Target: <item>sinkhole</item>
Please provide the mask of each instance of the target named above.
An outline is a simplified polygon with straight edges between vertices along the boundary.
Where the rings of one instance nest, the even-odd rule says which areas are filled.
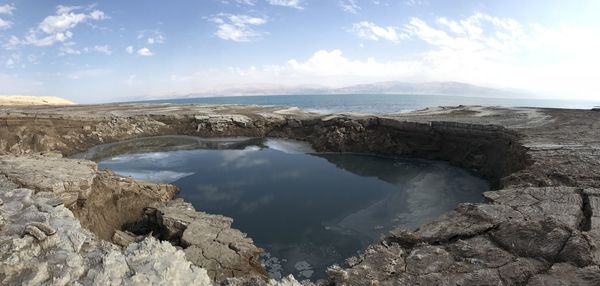
[[[365,249],[370,244],[378,242],[389,230],[400,227],[412,229],[432,220],[463,202],[483,202],[482,193],[489,190],[488,182],[466,171],[443,162],[412,159],[387,158],[360,154],[316,153],[307,144],[296,141],[276,139],[247,139],[242,138],[210,139],[182,136],[163,136],[139,139],[99,146],[91,149],[83,156],[98,162],[100,168],[108,168],[119,174],[143,180],[173,184],[181,189],[177,196],[193,204],[196,210],[233,217],[234,227],[248,234],[265,252],[262,256],[262,262],[269,275],[276,278],[291,274],[300,279],[318,279],[324,277],[326,268],[334,264],[343,264],[344,260]]]

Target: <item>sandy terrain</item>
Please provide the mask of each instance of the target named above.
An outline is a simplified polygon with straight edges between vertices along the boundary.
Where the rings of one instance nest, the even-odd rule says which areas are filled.
[[[11,95],[0,95],[0,105],[72,105],[76,103],[59,97],[49,96],[33,96]]]

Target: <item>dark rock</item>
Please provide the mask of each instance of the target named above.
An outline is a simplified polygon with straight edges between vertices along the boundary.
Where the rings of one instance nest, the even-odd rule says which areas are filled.
[[[443,248],[437,246],[425,245],[424,246],[413,249],[406,258],[406,271],[413,274],[421,275],[433,273],[442,272],[450,268],[455,261],[450,253]]]
[[[530,279],[527,285],[532,286],[562,285],[566,285],[595,286],[600,285],[600,268],[597,266],[592,266],[583,268],[579,268],[567,263],[560,263],[552,266],[548,273],[544,274],[537,274]]]
[[[123,247],[127,247],[129,244],[142,241],[145,237],[143,236],[139,236],[126,232],[118,230],[116,230],[112,238],[112,242],[118,245]]]
[[[593,263],[593,257],[592,246],[589,241],[589,237],[584,233],[577,231],[573,231],[571,236],[564,246],[562,250],[559,254],[559,258],[561,261],[568,262],[572,263],[580,267],[584,267],[589,265]]]
[[[180,200],[176,200],[154,210],[147,209],[145,213],[157,216],[151,219],[162,239],[168,240],[182,246],[188,260],[194,264],[207,270],[210,277],[215,280],[222,281],[227,278],[241,277],[246,278],[255,277],[264,279],[267,275],[260,265],[259,256],[262,250],[254,245],[252,240],[238,230],[230,228],[233,221],[231,218],[218,215],[211,215],[195,211],[191,205]]]
[[[496,268],[507,264],[511,262],[515,259],[515,256],[497,246],[484,236],[478,236],[464,240],[459,240],[449,245],[448,246],[449,251],[456,257],[478,267],[489,268]]]
[[[555,261],[558,255],[571,235],[571,231],[566,227],[553,219],[549,218],[544,220],[530,221],[508,221],[500,224],[498,228],[490,232],[490,237],[499,245],[505,249],[516,255],[524,257],[542,258]]]
[[[526,258],[517,258],[517,260],[502,266],[497,269],[503,282],[509,285],[525,285],[530,278],[531,277],[536,274],[544,272],[547,268],[546,263],[534,259]]]
[[[405,270],[406,265],[404,260],[405,252],[399,245],[387,245],[377,244],[369,247],[362,256],[349,259],[351,268],[347,269],[342,268],[336,265],[329,268],[327,272],[329,276],[330,282],[341,285],[366,285],[371,282],[380,281],[385,281],[391,277],[402,274]]]

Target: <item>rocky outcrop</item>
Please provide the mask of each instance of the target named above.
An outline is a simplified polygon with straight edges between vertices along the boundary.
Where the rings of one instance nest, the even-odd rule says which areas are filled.
[[[58,199],[68,207],[74,207],[78,200],[88,197],[92,191],[92,185],[95,179],[97,172],[96,164],[89,161],[82,161],[65,159],[59,154],[46,154],[48,155],[14,156],[4,156],[0,157],[0,172],[6,176],[12,181],[18,185],[38,191],[55,193]]]
[[[0,193],[4,207],[13,212],[15,204],[28,210],[6,215],[0,211],[0,233],[32,238],[31,242],[54,241],[55,234],[75,226],[65,225],[64,219],[77,224],[74,236],[62,237],[63,243],[70,242],[77,245],[73,250],[76,254],[88,241],[94,245],[90,251],[98,251],[97,247],[109,248],[116,253],[97,253],[96,260],[108,255],[107,259],[119,259],[126,264],[128,252],[132,252],[132,259],[142,260],[139,271],[151,271],[146,276],[159,275],[168,270],[169,264],[150,266],[153,259],[162,260],[169,259],[164,255],[179,255],[182,261],[195,265],[209,281],[221,281],[233,277],[267,279],[257,258],[261,252],[245,234],[231,228],[232,219],[198,212],[189,204],[177,200],[171,201],[177,190],[174,186],[140,181],[117,175],[107,170],[98,171],[95,163],[90,161],[67,159],[58,156],[27,155],[18,157],[10,156],[0,157],[0,171],[7,186]],[[61,218],[50,224],[45,217],[52,216],[35,209],[48,211],[61,210]],[[49,260],[58,253],[53,249],[41,247],[33,255],[47,255]],[[54,276],[44,276],[40,278],[29,277],[22,282],[37,284],[47,280]],[[162,280],[133,275],[132,281],[156,283]],[[127,272],[111,268],[113,262],[108,262],[106,271],[117,271],[123,280]],[[92,271],[94,265],[82,265],[77,271],[84,272]],[[6,271],[12,271],[17,275],[26,269],[12,268],[8,265]],[[31,263],[35,258],[29,257],[18,263]],[[65,278],[68,283],[79,280],[78,276],[74,278]],[[12,190],[19,187],[29,188],[16,193]],[[123,253],[110,242],[123,247]],[[33,220],[19,222],[20,217]],[[186,278],[175,281],[194,282]],[[48,271],[39,266],[35,271]],[[173,245],[181,248],[176,253]],[[44,201],[35,202],[32,197]],[[190,267],[182,264],[176,267]],[[157,242],[156,237],[164,243]],[[134,274],[137,269],[131,268]]]
[[[115,230],[119,230],[122,225],[138,220],[143,215],[143,209],[156,202],[167,202],[171,200],[177,191],[176,187],[170,185],[149,183],[118,176],[108,170],[98,171],[95,163],[90,161],[68,159],[57,156],[30,155],[17,157],[13,156],[6,156],[0,157],[0,173],[4,174],[8,179],[20,186],[32,189],[38,192],[49,192],[54,193],[59,201],[72,211],[77,216],[84,227],[89,229],[101,238],[107,240],[111,239]]]
[[[486,204],[465,204],[414,231],[396,229],[380,243],[371,246],[361,255],[348,259],[346,265],[330,267],[328,285],[598,285],[600,273],[600,173],[600,122],[595,111],[546,109],[462,107],[433,109],[398,115],[377,116],[346,114],[324,116],[275,107],[171,105],[103,105],[92,106],[8,108],[0,110],[0,153],[18,155],[50,151],[71,155],[98,144],[156,135],[190,135],[206,137],[248,136],[253,137],[271,136],[306,140],[318,151],[372,153],[389,156],[408,156],[447,161],[487,177],[497,191],[485,193]],[[186,203],[169,201],[173,191],[167,186],[149,185],[96,170],[94,165],[86,161],[34,156],[9,156],[0,158],[0,173],[9,177],[11,184],[35,190],[30,196],[43,198],[51,208],[72,209],[83,225],[92,231],[98,221],[97,235],[129,246],[123,249],[101,240],[89,238],[80,249],[94,249],[95,258],[78,263],[86,269],[119,273],[107,275],[117,280],[132,281],[133,271],[120,272],[109,266],[123,260],[134,267],[127,257],[133,257],[135,246],[142,253],[151,248],[168,248],[151,259],[163,260],[162,254],[174,252],[206,270],[209,276],[229,285],[268,284],[256,262],[256,255],[259,251],[243,233],[230,228],[231,219],[197,212]],[[48,243],[71,227],[39,219],[35,209],[30,207],[32,214],[1,212],[0,231],[16,239],[27,239],[31,245]],[[35,284],[43,277],[58,277],[58,272],[48,268],[44,261],[53,261],[52,266],[66,264],[64,257],[41,249],[42,264],[9,268],[4,261],[22,261],[2,257],[2,283],[23,282]],[[33,253],[29,248],[18,248],[20,240],[1,254],[17,256]],[[140,268],[135,273],[152,275],[162,272],[179,277],[168,268]],[[2,207],[23,199],[11,192],[3,192]],[[63,280],[91,283],[76,272]],[[45,162],[51,161],[58,170],[53,178]],[[21,215],[28,219],[17,224],[10,222]],[[117,215],[112,215],[99,211],[104,205]],[[171,281],[185,281],[196,276],[191,274]],[[118,213],[131,204],[133,212]],[[109,247],[113,252],[97,251],[98,247]],[[100,265],[98,257],[112,262]],[[94,271],[88,271],[88,275],[104,277]],[[154,236],[173,244],[159,243]],[[134,203],[129,202],[140,196],[147,196]],[[183,269],[197,273],[195,266]]]
[[[160,239],[169,241],[184,248],[186,258],[194,264],[206,269],[210,277],[219,282],[229,277],[253,278],[267,278],[266,272],[262,269],[259,259],[259,255],[263,250],[254,245],[252,240],[238,230],[230,228],[233,221],[231,218],[218,215],[212,215],[195,211],[192,205],[179,199],[159,207],[145,209],[146,216],[145,220],[157,234]]]
[[[30,189],[21,188],[4,177],[0,177],[0,213],[0,285],[71,285],[75,284],[92,285],[132,285],[149,284],[210,285],[211,281],[205,270],[195,266],[185,259],[185,253],[166,242],[160,242],[153,238],[148,238],[138,243],[132,243],[124,251],[108,242],[97,239],[95,235],[80,226],[79,220],[57,198],[53,192],[35,192]]]
[[[583,229],[586,218],[580,189],[565,187],[510,189],[485,193],[491,204],[464,204],[434,221],[424,225],[415,231],[396,230],[380,245],[372,246],[362,255],[348,260],[348,268],[333,267],[329,271],[333,284],[366,285],[363,277],[372,277],[369,281],[386,284],[403,285],[520,285],[540,283],[546,279],[548,269],[564,263],[590,269],[586,273],[594,272],[593,255],[597,246],[589,232]],[[594,285],[599,282],[595,278],[582,285]]]

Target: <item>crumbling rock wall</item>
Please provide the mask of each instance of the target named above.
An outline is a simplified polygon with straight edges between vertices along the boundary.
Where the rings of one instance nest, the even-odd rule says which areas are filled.
[[[165,203],[171,200],[178,191],[176,187],[172,185],[151,183],[135,180],[131,178],[119,176],[107,170],[98,171],[91,187],[93,191],[85,198],[78,200],[77,204],[72,209],[76,217],[80,219],[82,226],[93,231],[99,238],[106,240],[111,240],[114,234],[115,230],[120,230],[123,225],[137,221],[142,217],[145,208],[156,203]]]
[[[40,242],[56,233],[58,228],[67,227],[63,221],[57,219],[52,226],[43,218],[48,216],[35,210],[41,208],[62,207],[61,216],[77,222],[76,235],[63,238],[79,245],[73,251],[78,252],[84,241],[76,240],[81,237],[90,241],[97,248],[111,241],[128,249],[138,247],[143,252],[159,247],[168,252],[172,251],[147,240],[155,237],[179,247],[183,252],[179,255],[196,266],[202,268],[203,274],[213,280],[221,281],[227,278],[252,278],[267,279],[258,259],[262,250],[254,245],[252,240],[240,231],[231,229],[232,219],[198,212],[189,204],[172,200],[177,190],[175,186],[145,182],[119,176],[108,170],[98,171],[95,162],[83,160],[66,159],[59,156],[23,155],[19,156],[0,156],[0,173],[7,186],[4,190],[0,184],[0,195],[4,196],[6,204],[0,203],[0,207],[8,207],[9,212],[15,211],[15,206],[28,208],[27,212],[20,211],[6,218],[0,210],[0,234],[19,236],[26,233]],[[10,189],[28,187],[22,198],[13,196]],[[47,276],[40,278],[30,277],[25,280],[35,284],[40,281],[47,281]],[[44,201],[42,206],[31,203],[31,195]],[[37,248],[35,255],[48,255],[50,260],[53,254]],[[7,269],[16,275],[24,269]],[[31,224],[18,221],[32,219]],[[87,271],[87,266],[82,266],[81,271]],[[46,271],[41,268],[35,267],[36,271]],[[159,273],[168,269],[155,269]],[[65,281],[77,281],[67,277]],[[145,263],[152,263],[149,257]],[[120,256],[113,259],[124,259]],[[104,257],[97,254],[98,259]],[[79,235],[85,231],[85,236]]]
[[[565,187],[511,189],[485,193],[491,204],[464,204],[434,221],[424,225],[415,231],[396,230],[380,244],[371,246],[363,255],[348,259],[347,268],[335,267],[329,269],[331,283],[342,285],[366,285],[374,280],[381,285],[545,285],[552,281],[569,281],[570,285],[600,285],[600,271],[597,260],[599,248],[598,240],[592,238],[595,232],[588,232],[584,227],[586,218],[580,189]],[[596,194],[598,190],[585,190]],[[566,279],[561,275],[569,275]]]
[[[500,179],[526,166],[529,162],[526,148],[521,145],[519,134],[499,126],[444,122],[417,123],[382,117],[348,116],[291,116],[256,114],[248,115],[236,114],[170,115],[154,115],[150,113],[146,116],[65,118],[54,115],[43,118],[40,114],[34,121],[30,116],[11,118],[0,118],[0,152],[15,154],[23,154],[53,150],[69,155],[81,152],[95,145],[135,138],[162,135],[190,135],[204,137],[225,137],[236,136],[259,137],[283,137],[309,141],[318,152],[353,152],[377,154],[392,156],[408,156],[445,161],[474,171],[490,180],[494,185],[499,186]]]
[[[202,212],[197,212],[191,204],[177,199],[166,204],[147,208],[143,219],[149,225],[149,229],[156,232],[158,238],[183,247],[187,258],[194,264],[207,270],[209,277],[220,282],[227,278],[259,278],[266,279],[267,275],[259,260],[259,256],[263,250],[255,246],[252,240],[239,230],[231,228],[232,219],[224,216],[207,214]]]
[[[95,235],[80,226],[79,220],[62,203],[53,192],[36,192],[30,189],[22,188],[0,175],[0,285],[165,285],[211,285],[212,283],[205,270],[198,267],[186,260],[183,252],[166,242],[160,242],[153,238],[148,238],[138,243],[132,243],[124,251],[108,242],[97,239]]]

